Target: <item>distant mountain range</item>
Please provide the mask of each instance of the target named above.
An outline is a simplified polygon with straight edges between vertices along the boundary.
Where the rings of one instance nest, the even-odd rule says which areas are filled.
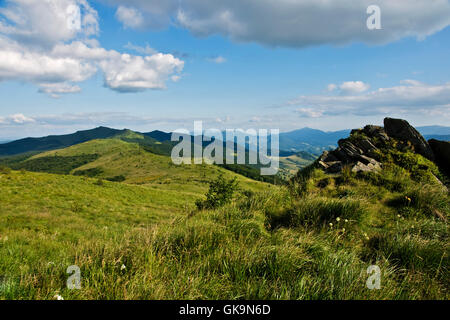
[[[338,140],[348,137],[351,131],[350,129],[331,132],[327,132],[315,129],[307,128],[302,129],[280,134],[280,149],[283,150],[296,152],[305,151],[316,155],[320,155],[325,150],[336,148]],[[440,126],[425,126],[415,128],[427,139],[434,139],[448,141],[450,140],[450,127]]]
[[[76,132],[76,133],[65,135],[55,135],[38,138],[27,138],[14,141],[4,144],[0,144],[0,156],[7,156],[31,152],[39,152],[63,148],[96,139],[102,139],[109,138],[124,132],[126,130],[118,130],[105,127],[99,127],[94,129]]]
[[[104,139],[113,137],[118,135],[122,135],[128,131],[134,132],[126,129],[121,130],[104,127],[99,127],[94,129],[76,132],[76,133],[64,135],[55,135],[38,138],[27,138],[0,144],[0,156],[8,156],[26,153],[34,153],[63,148],[96,139]],[[337,141],[348,136],[351,130],[350,129],[331,132],[326,132],[322,130],[307,128],[297,130],[280,134],[280,144],[281,156],[288,156],[296,154],[300,152],[306,152],[318,156],[325,150],[331,149],[337,147]],[[440,126],[425,126],[416,128],[428,139],[450,140],[450,127]],[[163,153],[167,153],[167,149],[170,145],[171,133],[156,130],[142,134],[148,138],[149,145],[155,148],[163,148],[154,142],[165,142]]]

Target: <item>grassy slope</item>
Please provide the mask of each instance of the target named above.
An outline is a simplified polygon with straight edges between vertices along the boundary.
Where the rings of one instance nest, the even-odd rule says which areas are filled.
[[[248,190],[257,191],[266,188],[266,184],[238,175],[230,171],[216,166],[202,165],[174,165],[169,157],[155,154],[147,152],[136,143],[125,142],[120,139],[104,139],[100,140],[94,140],[67,148],[48,152],[42,153],[31,158],[30,160],[45,157],[58,156],[67,157],[84,155],[89,154],[97,154],[101,156],[98,159],[85,165],[72,170],[73,173],[79,170],[86,170],[94,168],[101,168],[104,172],[97,176],[100,178],[107,178],[122,175],[126,178],[125,183],[152,186],[159,190],[179,190],[180,188],[198,195],[206,190],[208,182],[221,174],[228,178],[233,177],[237,177],[241,187]]]
[[[103,186],[95,185],[96,179],[39,173],[27,173],[13,172],[8,175],[0,175],[1,190],[0,199],[1,206],[0,225],[0,274],[9,276],[0,291],[0,296],[7,298],[53,298],[53,290],[60,287],[60,281],[64,273],[60,266],[67,264],[75,264],[86,265],[87,261],[91,261],[93,250],[107,250],[117,245],[123,245],[123,238],[139,230],[146,230],[155,224],[173,220],[185,213],[186,207],[193,203],[195,196],[188,190],[164,191],[138,186],[130,186],[126,184],[105,182]]]
[[[263,193],[240,193],[233,203],[221,209],[210,211],[194,211],[194,202],[207,188],[206,181],[222,172],[231,177],[233,173],[214,166],[171,166],[167,158],[142,151],[137,144],[127,143],[118,139],[93,141],[38,156],[74,156],[84,154],[101,154],[99,158],[84,168],[103,166],[105,176],[124,174],[127,182],[97,184],[97,179],[71,176],[21,172],[0,173],[0,280],[0,298],[51,299],[58,293],[67,299],[320,299],[449,299],[449,236],[447,222],[436,217],[436,211],[447,219],[450,215],[449,194],[436,183],[416,183],[409,172],[396,166],[386,167],[380,175],[356,176],[346,171],[343,176],[329,176],[316,169],[288,189],[240,179],[243,188]],[[81,267],[82,290],[69,291],[64,287],[68,276],[65,272],[69,264]],[[373,264],[378,265],[382,271],[381,290],[368,290],[366,268]]]
[[[280,166],[282,173],[281,171],[282,176],[289,177],[293,176],[298,170],[305,167],[309,165],[314,161],[311,160],[302,158],[299,154],[295,154],[290,156],[284,157],[280,157]]]
[[[406,177],[383,173],[384,178],[397,179],[396,191],[350,176],[344,181],[339,177],[327,176],[316,169],[306,183],[306,193],[296,194],[299,184],[292,188],[272,187],[272,191],[240,197],[233,204],[217,210],[200,212],[192,210],[195,196],[188,188],[160,191],[152,187],[107,182],[102,186],[96,185],[97,179],[51,174],[14,172],[0,175],[2,190],[0,194],[0,274],[5,275],[0,290],[0,298],[52,299],[58,293],[66,299],[238,299],[449,299],[449,248],[447,223],[434,217],[429,208],[438,209],[449,219],[449,194],[439,190],[438,185],[423,186],[415,184]],[[64,287],[68,276],[65,271],[69,265],[80,265],[82,277],[82,290],[69,291]],[[372,263],[381,267],[381,290],[368,290],[365,285],[368,275],[364,272]],[[412,202],[404,201],[405,196],[411,197]]]

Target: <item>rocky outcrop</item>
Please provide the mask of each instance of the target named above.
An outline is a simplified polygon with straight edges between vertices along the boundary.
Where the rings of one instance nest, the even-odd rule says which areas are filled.
[[[340,173],[345,166],[349,166],[352,172],[367,172],[380,170],[383,166],[380,160],[380,149],[396,146],[400,149],[407,148],[431,160],[435,159],[434,149],[441,162],[447,164],[447,169],[450,162],[450,142],[430,141],[430,144],[423,138],[421,134],[406,121],[399,119],[386,118],[384,121],[385,127],[372,125],[368,125],[362,129],[358,129],[352,130],[349,138],[338,140],[339,147],[332,151],[324,152],[317,162],[318,166],[328,173]]]
[[[352,172],[365,172],[379,170],[382,168],[382,164],[373,158],[378,149],[374,141],[378,139],[379,143],[389,140],[389,138],[381,127],[372,126],[368,126],[363,129],[356,129],[351,132],[350,138],[342,139],[338,142],[339,147],[333,151],[325,151],[318,160],[318,166],[328,173],[340,173],[345,166],[349,166]]]
[[[384,129],[388,136],[404,142],[410,142],[414,149],[414,151],[430,160],[434,161],[434,155],[432,150],[430,146],[420,133],[405,120],[389,118],[384,118]]]
[[[443,169],[448,173],[450,173],[450,142],[446,141],[441,141],[433,139],[432,139],[428,141],[428,142],[435,156],[436,163]]]

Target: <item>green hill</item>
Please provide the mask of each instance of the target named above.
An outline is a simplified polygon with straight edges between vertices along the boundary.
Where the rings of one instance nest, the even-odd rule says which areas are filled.
[[[90,162],[96,155],[89,151],[87,157],[83,154],[61,158],[55,153],[52,158],[39,156],[28,161],[24,161],[37,154],[44,153],[50,150],[57,150],[94,140],[115,138],[125,142],[137,144],[141,150],[158,155],[170,156],[172,149],[177,143],[170,141],[171,134],[160,131],[155,131],[143,134],[128,129],[120,130],[112,129],[101,127],[95,129],[86,131],[80,131],[74,134],[59,136],[52,136],[40,138],[29,138],[8,143],[0,146],[0,164],[8,166],[15,169],[23,169],[40,172],[59,173],[68,174],[74,169]],[[260,176],[260,165],[222,165],[221,167],[257,181],[262,181],[272,183],[275,181],[274,176]],[[204,148],[210,142],[202,142]],[[87,174],[99,173],[99,171],[91,171]],[[246,158],[250,152],[246,149]],[[195,139],[191,137],[193,144]]]
[[[66,148],[44,152],[33,156],[12,166],[15,169],[23,169],[31,171],[78,175],[109,180],[119,180],[129,184],[152,185],[165,189],[177,189],[182,185],[203,192],[209,181],[221,173],[226,177],[237,177],[241,184],[253,190],[262,189],[262,184],[256,181],[234,173],[218,166],[201,165],[203,166],[185,165],[178,166],[173,164],[170,157],[149,152],[140,142],[128,142],[149,139],[139,134],[129,131],[123,134],[110,139],[93,140]]]
[[[0,168],[0,276],[0,299],[54,299],[56,294],[68,299],[408,299],[450,299],[450,269],[448,219],[450,215],[450,202],[447,179],[432,162],[417,152],[414,143],[426,143],[420,139],[408,141],[385,136],[382,127],[369,126],[363,130],[355,130],[348,139],[341,141],[338,149],[327,155],[326,169],[337,161],[342,169],[332,174],[321,168],[318,161],[298,172],[288,185],[276,186],[251,180],[218,166],[173,166],[168,157],[145,151],[141,143],[129,142],[145,138],[133,132],[125,132],[124,136],[90,141],[62,149],[45,152],[17,162],[43,166],[47,163],[60,163],[59,170],[69,174],[30,173]],[[225,180],[238,178],[241,190],[235,192],[231,202],[215,209],[198,209],[195,202],[216,191],[208,182]],[[353,171],[351,167],[366,168],[351,161],[365,158],[353,151],[366,140],[373,141],[375,149],[370,152],[383,165],[371,171]],[[81,290],[66,289],[67,266],[78,265],[81,271]],[[371,290],[367,286],[368,268],[375,265],[380,269],[380,290]],[[330,154],[336,154],[340,160],[331,161]],[[123,182],[110,182],[103,179],[119,180],[123,175]],[[417,138],[415,131],[408,130]]]
[[[280,154],[280,175],[287,179],[291,178],[294,174],[298,172],[298,170],[306,167],[315,161],[316,157],[311,154],[307,152],[302,151],[297,153],[288,154],[284,156]]]
[[[8,156],[32,152],[39,152],[66,147],[85,142],[94,139],[102,139],[112,137],[121,133],[125,130],[119,130],[103,127],[99,127],[91,130],[79,131],[73,134],[53,136],[49,136],[40,138],[27,138],[11,142],[4,144],[0,144],[0,156]]]

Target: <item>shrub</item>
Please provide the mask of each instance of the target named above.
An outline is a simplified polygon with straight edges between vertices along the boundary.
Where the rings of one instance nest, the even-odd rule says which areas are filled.
[[[114,177],[108,178],[107,179],[108,181],[115,182],[122,182],[126,180],[125,176],[121,175],[119,175]]]
[[[8,167],[4,165],[0,165],[0,173],[3,174],[7,174],[11,173],[11,168]]]
[[[78,170],[73,173],[75,176],[79,176],[94,177],[101,175],[104,172],[102,168],[96,167],[97,168],[93,168],[82,170]]]
[[[101,180],[100,177],[94,184],[98,186],[104,186],[104,182],[102,178]]]
[[[208,191],[206,194],[206,200],[197,200],[196,205],[199,210],[208,209],[215,209],[225,205],[225,204],[230,203],[233,197],[234,192],[237,190],[238,184],[236,177],[232,179],[225,179],[221,173],[216,180],[210,182]]]
[[[309,192],[314,186],[312,180],[315,176],[319,176],[323,175],[322,170],[316,168],[314,163],[298,171],[296,175],[290,180],[288,186],[291,194],[298,197],[302,197],[309,193]]]
[[[353,184],[354,180],[355,175],[356,176],[354,172],[352,172],[351,166],[347,165],[345,165],[342,169],[341,175],[336,179],[336,181],[339,185],[344,184]]]
[[[14,169],[24,169],[28,171],[37,172],[42,172],[58,174],[69,174],[73,170],[86,164],[94,161],[100,157],[96,154],[82,154],[84,155],[73,156],[69,156],[65,157],[56,155],[54,156],[41,157],[27,160],[18,164],[14,164]]]

